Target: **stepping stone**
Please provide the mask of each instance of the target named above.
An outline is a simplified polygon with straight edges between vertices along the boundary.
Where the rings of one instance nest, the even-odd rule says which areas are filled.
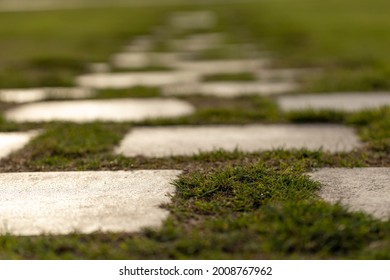
[[[0,101],[5,102],[19,103],[23,103],[39,101],[47,99],[78,99],[87,98],[92,96],[96,93],[93,90],[85,88],[27,88],[25,89],[8,89],[0,90]]]
[[[26,144],[28,144],[32,138],[36,137],[39,133],[38,131],[30,131],[28,132],[0,132],[0,158],[4,158],[6,157],[13,152],[23,148]]]
[[[320,69],[312,69],[298,68],[296,69],[261,69],[255,73],[255,74],[259,80],[276,81],[274,80],[285,81],[289,80],[289,81],[298,79],[305,76],[311,76],[320,72]]]
[[[208,33],[204,34],[200,34],[187,36],[186,38],[181,39],[177,39],[171,40],[168,44],[169,48],[175,51],[181,51],[198,52],[220,47],[224,40],[224,36],[220,33]]]
[[[111,68],[109,64],[107,63],[90,63],[88,66],[89,71],[95,73],[106,73],[111,71]]]
[[[312,180],[319,181],[322,185],[319,194],[323,199],[331,203],[335,203],[339,202],[348,208],[352,211],[363,211],[379,219],[388,220],[390,216],[390,168],[380,167],[373,168],[356,168],[352,169],[344,168],[325,168],[309,174]]]
[[[343,126],[331,125],[256,125],[234,126],[194,126],[158,127],[145,127],[135,128],[127,134],[115,151],[116,153],[131,157],[137,156],[154,157],[163,157],[184,155],[188,156],[196,154],[200,152],[208,152],[218,149],[223,149],[228,151],[232,151],[237,148],[242,151],[251,152],[281,148],[290,149],[296,149],[305,148],[315,150],[322,148],[326,151],[333,152],[350,151],[361,146],[359,140],[352,129]]]
[[[164,53],[142,52],[127,52],[125,53],[120,53],[113,56],[111,60],[113,66],[117,68],[144,68],[154,66],[159,66],[172,67],[179,60],[180,54],[176,53]]]
[[[147,35],[143,35],[145,36],[139,36],[135,37],[129,45],[125,47],[125,51],[130,52],[147,52],[152,50],[154,46],[153,39],[149,36]]]
[[[306,94],[291,96],[283,96],[278,98],[277,102],[281,109],[285,111],[310,110],[330,110],[351,112],[370,109],[377,109],[381,107],[390,105],[390,93],[341,93],[319,94]]]
[[[195,72],[183,71],[161,71],[159,72],[141,72],[119,73],[101,73],[82,75],[77,78],[77,84],[82,87],[86,87],[98,89],[118,89],[129,88],[137,86],[147,86],[156,87],[176,83],[191,83],[199,81],[199,74]]]
[[[84,122],[103,121],[121,122],[128,121],[139,121],[154,118],[172,118],[190,114],[194,112],[194,108],[189,103],[174,99],[164,99],[155,98],[151,99],[121,99],[99,100],[69,101],[47,102],[42,102],[23,105],[10,110],[5,113],[6,120],[18,122],[39,122],[62,121],[67,121],[80,123]]]
[[[289,92],[297,90],[298,88],[297,84],[292,82],[232,82],[229,81],[225,82],[208,82],[193,84],[186,84],[170,85],[163,87],[162,92],[165,95],[191,95],[198,94],[229,98],[246,95],[260,95],[264,96]]]
[[[251,59],[245,59],[241,60],[218,60],[196,61],[183,61],[176,64],[176,67],[180,69],[194,71],[200,74],[205,75],[215,74],[234,73],[253,72],[267,66],[269,64],[269,60],[265,59],[259,59],[255,60]]]
[[[45,234],[59,235],[77,233],[89,234],[97,231],[106,232],[134,232],[139,231],[146,227],[160,227],[170,213],[159,206],[170,202],[169,194],[174,194],[175,188],[171,183],[181,172],[176,170],[140,170],[138,171],[113,171],[67,172],[0,173],[0,191],[0,234],[6,234],[26,236]]]
[[[197,30],[204,29],[209,29],[213,28],[216,24],[216,17],[214,13],[210,11],[189,11],[187,12],[177,12],[172,15],[170,19],[170,26],[175,29],[179,31]]]

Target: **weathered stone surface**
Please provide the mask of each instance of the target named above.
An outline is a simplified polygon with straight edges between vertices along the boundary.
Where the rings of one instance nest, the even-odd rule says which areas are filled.
[[[111,60],[113,66],[117,68],[143,68],[155,66],[173,67],[176,62],[180,59],[180,54],[176,53],[166,53],[144,52],[128,52],[124,53],[115,54]]]
[[[30,131],[28,132],[1,132],[0,135],[0,158],[3,158],[16,151],[24,147],[33,137],[37,136],[39,132],[37,131]]]
[[[298,85],[293,82],[241,82],[227,81],[225,82],[208,82],[192,84],[182,84],[170,85],[163,87],[162,92],[163,94],[168,96],[173,95],[194,95],[192,94],[210,95],[220,97],[234,97],[246,95],[261,95],[265,96],[290,92],[298,89]]]
[[[114,152],[130,157],[140,155],[148,157],[164,157],[174,155],[192,155],[202,151],[206,152],[218,149],[223,149],[231,151],[237,148],[244,151],[253,152],[257,151],[281,148],[289,149],[298,148],[318,149],[322,148],[327,151],[333,152],[344,151],[350,151],[361,146],[357,137],[352,129],[343,126],[331,125],[256,125],[234,126],[187,126],[165,127],[144,127],[136,128],[129,132]]]
[[[339,202],[348,208],[353,211],[363,211],[377,218],[387,220],[390,216],[390,168],[380,167],[373,168],[355,168],[351,169],[345,168],[325,168],[309,174],[313,180],[321,182],[322,186],[319,192],[320,196],[325,200],[331,203],[335,203]]]
[[[169,48],[175,51],[199,52],[215,48],[221,46],[224,40],[224,36],[220,33],[207,33],[201,34],[191,35],[181,39],[174,39],[168,42]]]
[[[299,79],[306,76],[312,76],[320,73],[322,71],[319,69],[315,68],[311,69],[303,68],[293,68],[289,69],[261,69],[255,73],[258,79],[258,80],[275,81],[290,81]]]
[[[6,89],[0,90],[0,101],[5,102],[19,103],[23,103],[39,101],[47,99],[77,99],[86,98],[90,97],[94,95],[94,91],[90,89],[86,88],[66,88],[64,87],[60,88],[42,88],[10,89]]]
[[[196,72],[203,75],[216,74],[231,73],[235,73],[252,72],[257,70],[268,65],[269,60],[265,59],[260,59],[254,60],[244,59],[242,60],[218,60],[196,61],[183,61],[176,64],[176,67],[180,69]]]
[[[128,88],[138,86],[162,86],[175,83],[191,83],[199,81],[199,73],[188,71],[163,71],[161,72],[140,72],[118,73],[101,73],[82,75],[77,78],[77,83],[79,86],[100,89],[110,88],[115,89]]]
[[[282,96],[277,99],[277,101],[282,110],[288,111],[303,110],[330,110],[351,112],[360,110],[373,109],[379,108],[383,106],[390,106],[390,93],[383,93],[343,93],[321,94],[305,94],[293,96]]]
[[[121,99],[99,100],[71,101],[47,102],[42,102],[23,105],[10,110],[5,113],[6,119],[17,122],[37,122],[60,121],[82,122],[103,121],[123,122],[124,121],[137,121],[154,118],[162,118],[177,117],[190,114],[195,110],[189,103],[174,99],[164,99],[154,98],[152,99]]]
[[[214,27],[216,23],[216,17],[214,13],[210,11],[186,11],[184,12],[177,12],[173,14],[170,19],[170,26],[177,30],[181,31],[192,30],[206,29],[210,29]]]
[[[181,172],[176,170],[143,170],[138,171],[130,171],[60,172],[8,173],[0,174],[1,183],[0,188],[0,234],[22,235],[26,236],[44,234],[69,234],[75,232],[88,234],[96,231],[109,232],[133,232],[138,231],[145,227],[159,227],[168,215],[168,211],[160,208],[161,204],[169,203],[170,200],[168,194],[173,194],[175,190],[171,183]]]

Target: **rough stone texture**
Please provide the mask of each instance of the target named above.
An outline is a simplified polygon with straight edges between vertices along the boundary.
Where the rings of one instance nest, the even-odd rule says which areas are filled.
[[[0,90],[0,101],[5,102],[19,103],[23,103],[39,101],[47,99],[77,99],[86,98],[90,97],[94,95],[94,91],[90,89],[84,88],[32,88],[28,89],[8,89]]]
[[[44,234],[69,234],[75,232],[88,234],[96,231],[109,232],[133,232],[138,231],[145,227],[159,227],[170,213],[158,206],[170,202],[168,194],[173,194],[175,190],[171,183],[181,172],[176,170],[148,170],[146,171],[128,171],[60,172],[8,173],[1,174],[0,197],[0,234],[22,235],[26,236]]]
[[[180,54],[176,53],[165,53],[143,52],[127,52],[125,53],[120,53],[113,56],[111,60],[114,67],[119,68],[144,68],[154,66],[159,66],[172,67],[179,59]]]
[[[207,33],[201,34],[191,35],[181,39],[174,39],[168,42],[169,48],[176,51],[180,51],[199,52],[215,48],[221,46],[224,40],[224,36],[220,33]]]
[[[316,68],[311,69],[301,68],[295,68],[297,69],[291,68],[293,69],[261,69],[255,73],[257,77],[259,80],[274,81],[287,81],[296,80],[305,76],[312,76],[321,72],[321,70]]]
[[[175,83],[191,83],[199,81],[199,74],[194,72],[184,71],[163,71],[161,72],[141,72],[119,73],[102,73],[82,75],[77,78],[77,83],[79,86],[100,89],[111,88],[115,89],[128,88],[138,86],[162,86]]]
[[[226,82],[208,82],[193,84],[184,84],[170,85],[163,87],[162,92],[165,95],[189,95],[193,94],[210,95],[220,97],[235,97],[245,95],[269,95],[285,93],[297,90],[298,88],[297,84],[292,82],[240,82],[228,81]]]
[[[174,99],[164,99],[154,98],[152,99],[121,99],[99,100],[73,101],[45,102],[35,103],[23,105],[10,110],[5,113],[6,119],[17,122],[36,122],[59,121],[83,122],[102,121],[111,121],[115,122],[130,121],[138,121],[153,118],[160,118],[177,117],[190,114],[195,110],[189,103]]]
[[[360,147],[360,142],[352,129],[343,126],[331,125],[246,125],[244,126],[198,126],[152,127],[154,128],[144,127],[136,128],[129,132],[121,142],[119,147],[116,148],[115,152],[129,157],[141,155],[148,157],[162,157],[174,155],[192,155],[202,151],[211,151],[217,149],[223,149],[231,151],[237,148],[244,151],[252,152],[256,151],[280,148],[292,149],[293,148],[323,149],[330,152],[347,151]]]
[[[177,63],[175,67],[185,70],[194,71],[201,74],[206,75],[212,74],[235,73],[252,72],[257,70],[268,65],[270,60],[266,59],[260,59],[254,60],[244,59],[242,60],[218,60],[196,61],[184,61]]]
[[[379,108],[383,106],[390,106],[390,93],[384,93],[343,93],[321,94],[308,94],[292,96],[283,96],[278,98],[277,101],[282,110],[288,111],[301,110],[308,110],[312,109],[317,110],[330,110],[351,112],[361,110]]]
[[[16,151],[24,147],[33,137],[37,136],[39,132],[37,131],[30,131],[28,132],[6,132],[0,133],[0,158],[3,158]]]
[[[175,29],[179,31],[193,30],[206,29],[210,29],[214,27],[216,23],[216,17],[214,13],[210,11],[189,11],[187,12],[177,12],[172,15],[170,19],[170,26]]]
[[[142,36],[138,36],[134,38],[130,44],[125,47],[125,51],[130,52],[145,52],[152,51],[152,50],[154,46],[153,40],[150,36],[146,35]]]
[[[363,211],[370,214],[379,219],[389,219],[390,215],[390,168],[356,168],[352,169],[344,168],[325,168],[309,174],[312,179],[321,182],[322,186],[319,193],[323,199],[331,203],[335,203],[339,202],[348,208],[353,211]]]

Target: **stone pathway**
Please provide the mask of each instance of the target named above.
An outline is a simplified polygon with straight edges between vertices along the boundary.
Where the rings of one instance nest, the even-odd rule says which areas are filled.
[[[350,112],[372,109],[377,109],[384,106],[390,106],[390,92],[388,93],[342,93],[320,94],[310,94],[290,96],[282,96],[277,99],[278,104],[282,110],[288,111],[311,110],[330,110]]]
[[[10,110],[5,113],[6,119],[16,122],[38,122],[61,121],[68,121],[82,123],[82,122],[105,121],[119,122],[132,121],[139,121],[156,118],[170,118],[188,115],[194,112],[194,108],[188,103],[183,101],[172,99],[161,99],[156,98],[152,99],[119,99],[101,100],[69,101],[42,102],[23,105]]]
[[[383,168],[378,167],[374,168],[325,168],[309,174],[312,179],[320,182],[322,186],[319,193],[323,199],[331,203],[340,203],[353,211],[363,211],[368,213],[377,218],[385,220],[390,218],[390,168]]]
[[[170,213],[159,206],[170,201],[168,194],[174,195],[175,189],[171,183],[181,172],[176,170],[140,170],[133,171],[59,172],[9,173],[0,174],[1,183],[0,188],[0,234],[23,235],[27,236],[43,234],[50,234],[91,233],[96,231],[107,232],[131,232],[138,231],[145,227],[159,227]]]
[[[341,126],[333,125],[246,125],[242,126],[199,126],[193,127],[189,126],[167,127],[138,127],[129,132],[115,152],[131,157],[137,156],[156,157],[162,157],[182,155],[190,156],[202,152],[208,152],[218,149],[222,149],[230,151],[237,149],[248,152],[252,152],[282,148],[287,149],[297,149],[304,148],[315,150],[322,148],[327,151],[333,152],[348,151],[359,148],[361,144],[352,129]]]
[[[105,121],[116,122],[139,121],[154,118],[173,118],[193,114],[196,108],[178,97],[197,94],[228,98],[252,94],[257,95],[278,95],[276,100],[282,110],[326,109],[352,111],[379,107],[390,103],[390,93],[365,94],[357,93],[286,95],[299,90],[302,76],[318,73],[319,69],[272,69],[272,55],[251,45],[229,43],[225,34],[212,32],[217,20],[213,13],[206,11],[175,13],[167,25],[157,27],[152,35],[137,36],[120,52],[103,62],[90,64],[91,72],[77,77],[75,83],[78,87],[70,88],[9,89],[0,91],[0,102],[27,103],[10,108],[5,113],[5,119],[15,122],[38,122],[59,121],[82,122]],[[44,172],[0,174],[3,183],[0,187],[0,233],[17,235],[68,234],[73,232],[90,233],[95,231],[114,232],[134,232],[146,227],[160,226],[169,213],[158,206],[171,201],[166,193],[174,194],[172,182],[181,172],[174,170],[147,170],[149,171]],[[251,124],[247,125],[176,126],[166,127],[133,127],[113,153],[131,157],[139,156],[157,158],[182,155],[188,156],[217,149],[232,151],[236,148],[243,151],[252,152],[275,149],[322,149],[331,153],[352,151],[363,146],[353,129],[338,125],[297,125],[279,124],[271,125]],[[388,196],[382,195],[389,187],[385,169],[327,169],[310,174],[313,179],[321,181],[324,185],[321,195],[331,202],[341,200],[348,205],[357,205],[355,201],[362,201],[361,192],[371,196],[369,203],[362,203],[363,207],[350,208],[368,211],[381,219],[388,214]],[[47,99],[75,99],[92,98],[97,91],[103,89],[127,89],[136,86],[158,87],[164,96],[159,98],[90,100],[47,101]],[[37,132],[0,133],[0,157],[6,157],[12,152],[23,147]],[[255,81],[204,81],[205,75],[250,73],[255,77]],[[228,58],[201,59],[208,50],[227,50]],[[149,71],[154,67],[167,67],[166,71]],[[331,186],[339,186],[339,191],[328,191]],[[164,52],[158,49],[161,42],[165,42]],[[196,31],[198,34],[182,35]],[[350,191],[355,195],[348,198]]]
[[[19,103],[23,103],[39,101],[49,99],[80,99],[92,97],[95,93],[92,89],[86,88],[54,88],[38,88],[16,89],[8,89],[0,90],[0,101],[4,102]]]
[[[32,138],[36,137],[39,133],[38,131],[30,131],[28,132],[4,132],[0,133],[0,158],[2,158],[6,157],[13,152],[14,152],[24,147]]]

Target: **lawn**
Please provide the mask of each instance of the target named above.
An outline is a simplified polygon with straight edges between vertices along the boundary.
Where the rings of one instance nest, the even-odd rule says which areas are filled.
[[[43,133],[23,149],[0,161],[0,172],[84,170],[181,169],[185,173],[175,182],[177,192],[171,204],[163,206],[171,211],[171,215],[160,230],[147,229],[140,233],[104,234],[26,237],[0,236],[0,259],[390,259],[390,221],[380,221],[362,213],[351,213],[339,205],[331,205],[320,200],[315,192],[321,187],[303,174],[319,167],[339,167],[390,166],[390,109],[386,108],[355,113],[318,112],[282,113],[272,98],[258,97],[243,97],[232,99],[198,96],[182,97],[198,109],[193,115],[170,120],[164,119],[134,123],[105,123],[99,122],[88,124],[57,123],[37,124],[28,123],[16,124],[0,118],[0,131],[10,131],[43,128]],[[217,27],[240,41],[253,41],[276,54],[277,66],[324,68],[323,75],[306,80],[305,89],[311,91],[387,90],[390,82],[387,77],[390,72],[390,37],[386,36],[390,26],[390,3],[383,0],[360,1],[275,0],[208,6],[221,16],[221,24]],[[67,10],[57,11],[0,13],[0,84],[1,88],[58,85],[71,85],[75,75],[84,72],[86,63],[104,61],[133,36],[149,32],[153,25],[162,23],[168,12],[180,7],[165,6]],[[113,154],[112,150],[133,126],[148,125],[278,123],[310,123],[314,122],[343,124],[356,128],[361,138],[366,144],[364,148],[350,153],[329,154],[323,151],[281,150],[253,153],[217,151],[190,156],[149,159],[141,157],[127,158]],[[140,88],[125,90],[107,90],[99,92],[98,98],[151,97],[161,96],[158,88]],[[251,76],[245,73],[238,75],[212,75],[208,80],[250,80]],[[0,103],[2,111],[14,105]]]

